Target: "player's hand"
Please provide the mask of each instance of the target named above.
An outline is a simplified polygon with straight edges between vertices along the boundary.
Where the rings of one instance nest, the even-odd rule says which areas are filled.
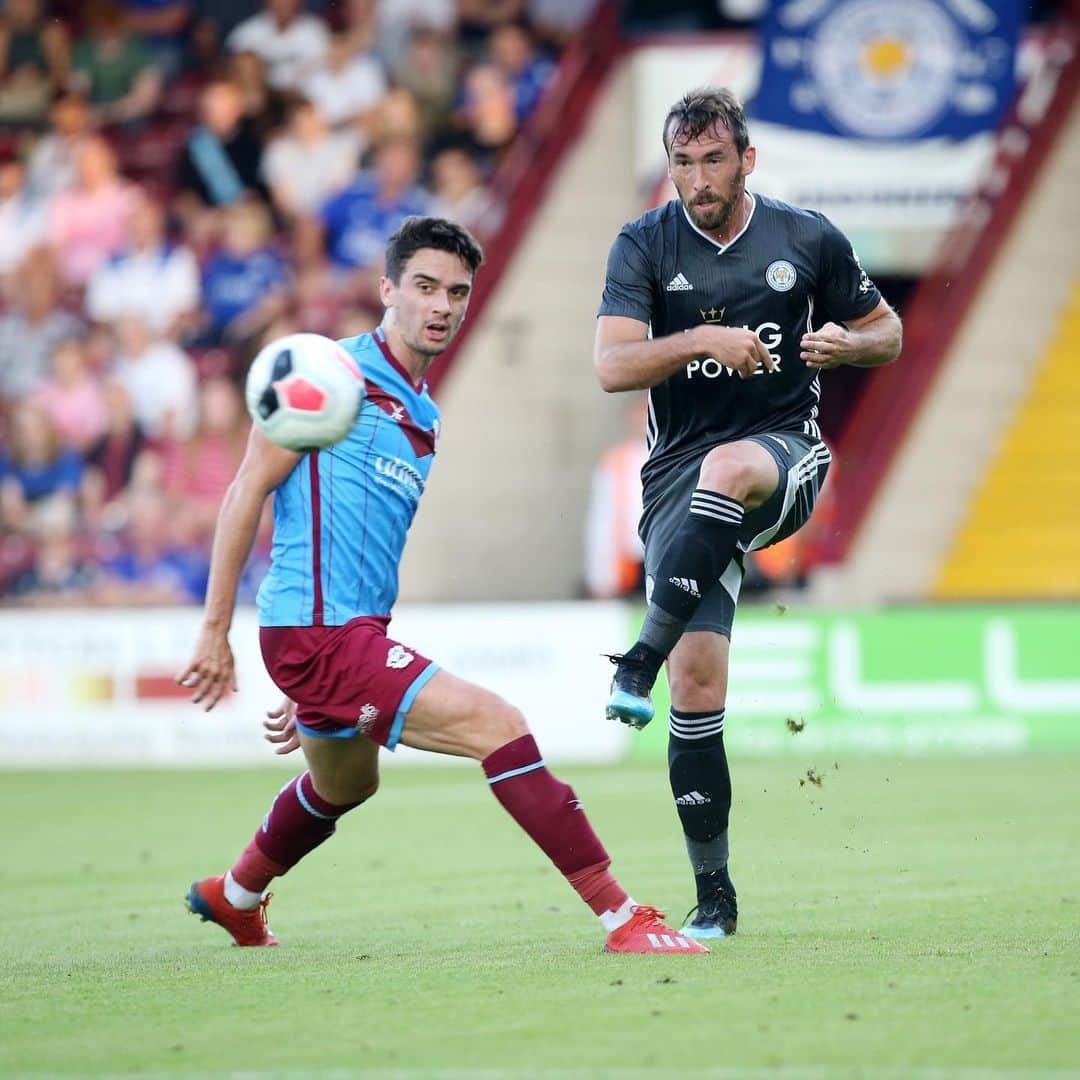
[[[278,708],[267,712],[268,719],[262,723],[267,732],[264,738],[275,746],[274,753],[280,755],[285,755],[299,748],[300,744],[299,735],[296,729],[296,703],[286,697]]]
[[[192,660],[189,664],[177,677],[177,682],[182,686],[193,689],[192,702],[196,704],[205,701],[204,709],[209,712],[228,690],[237,691],[237,685],[233,655],[228,640],[227,632],[204,626],[200,634]]]
[[[854,335],[842,326],[831,322],[825,324],[815,331],[803,335],[800,341],[800,358],[812,369],[830,369],[848,363],[857,358]]]
[[[768,372],[775,372],[776,365],[768,350],[756,333],[744,328],[714,326],[705,324],[695,328],[702,346],[703,354],[716,360],[722,365],[731,369],[744,379],[752,376],[762,368]]]

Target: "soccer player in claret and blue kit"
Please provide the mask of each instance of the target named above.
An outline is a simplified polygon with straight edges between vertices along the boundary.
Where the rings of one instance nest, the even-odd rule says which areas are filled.
[[[387,636],[404,543],[435,454],[439,415],[423,379],[430,362],[449,347],[463,320],[482,253],[475,240],[459,225],[440,218],[408,218],[388,242],[380,291],[386,314],[376,331],[340,342],[365,376],[366,398],[351,433],[330,449],[304,454],[281,449],[254,428],[243,460],[222,505],[215,534],[205,617],[193,658],[177,679],[209,710],[236,681],[228,636],[238,584],[266,497],[273,493],[274,527],[271,567],[258,595],[261,647],[268,672],[287,698],[266,724],[279,753],[301,748],[308,768],[281,789],[250,842],[227,872],[192,883],[188,896],[190,910],[225,929],[239,946],[277,945],[266,919],[268,885],[334,834],[338,820],[377,793],[379,749],[402,745],[479,760],[495,798],[557,867],[602,923],[609,952],[694,953],[708,950],[664,925],[662,912],[634,902],[610,872],[610,860],[573,790],[550,773],[520,711],[494,694],[450,674],[411,647]]]
[[[745,183],[757,161],[742,106],[727,89],[705,88],[688,94],[670,109],[661,132],[677,197],[622,228],[610,252],[593,356],[601,385],[608,392],[648,389],[648,457],[642,471],[647,612],[639,638],[625,653],[611,658],[617,664],[607,716],[640,729],[654,717],[650,693],[662,665],[667,663],[672,705],[669,720],[669,777],[696,883],[697,905],[682,933],[699,938],[727,937],[737,929],[737,899],[728,868],[728,823],[732,792],[724,741],[729,644],[746,554],[786,538],[808,521],[831,459],[817,424],[822,372],[843,364],[873,368],[899,356],[901,322],[861,267],[849,241],[822,215],[749,192]]]

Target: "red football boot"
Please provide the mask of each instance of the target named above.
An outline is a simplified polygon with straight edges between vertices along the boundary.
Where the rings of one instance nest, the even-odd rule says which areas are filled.
[[[604,951],[618,953],[657,954],[707,954],[711,951],[699,942],[685,936],[664,923],[665,914],[652,907],[639,905],[634,908],[630,920],[608,934]]]
[[[224,893],[224,875],[202,879],[192,884],[186,898],[189,911],[200,916],[202,920],[216,923],[228,932],[237,946],[277,946],[279,942],[267,925],[266,909],[273,894],[268,894],[255,909],[244,910],[233,907],[226,899]]]

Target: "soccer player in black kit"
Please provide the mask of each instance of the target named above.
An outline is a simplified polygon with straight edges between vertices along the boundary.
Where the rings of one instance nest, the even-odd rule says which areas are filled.
[[[850,243],[824,216],[746,191],[756,158],[742,107],[728,89],[705,88],[691,92],[669,110],[662,133],[677,198],[623,227],[610,252],[593,356],[605,392],[649,389],[648,458],[642,472],[644,510],[640,530],[645,544],[648,609],[638,641],[619,657],[606,715],[639,729],[652,720],[651,688],[666,659],[671,691],[669,767],[671,785],[696,882],[697,912],[682,933],[701,938],[729,936],[737,927],[736,895],[728,870],[728,823],[732,788],[723,740],[729,644],[746,553],[787,538],[808,520],[831,460],[816,422],[821,372],[845,363],[870,368],[896,359],[901,345],[901,323],[859,264]]]

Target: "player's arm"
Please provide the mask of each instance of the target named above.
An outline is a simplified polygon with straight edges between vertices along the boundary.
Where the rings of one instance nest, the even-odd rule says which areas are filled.
[[[742,378],[750,376],[762,365],[771,372],[775,365],[768,351],[756,334],[749,330],[701,324],[686,331],[652,339],[648,338],[648,325],[636,319],[612,315],[599,315],[594,346],[594,363],[601,386],[607,392],[647,389],[660,383],[695,359],[710,357],[731,368]]]
[[[228,640],[240,576],[252,548],[266,497],[286,479],[304,455],[278,447],[272,443],[256,428],[252,428],[244,458],[224,497],[215,530],[203,624],[192,660],[177,678],[181,685],[194,689],[193,702],[206,701],[205,708],[210,710],[229,688],[236,689],[233,655]]]
[[[827,369],[844,364],[861,367],[875,367],[891,362],[899,355],[902,344],[902,326],[899,317],[885,300],[881,299],[875,308],[864,316],[847,321],[844,325],[830,322],[810,333],[803,335],[800,344],[800,357],[810,368]]]

